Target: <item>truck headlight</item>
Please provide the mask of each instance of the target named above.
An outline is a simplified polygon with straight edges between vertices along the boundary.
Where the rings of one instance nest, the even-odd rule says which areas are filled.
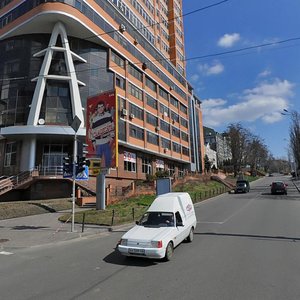
[[[128,240],[126,239],[121,239],[120,244],[120,245],[125,246],[127,246]]]

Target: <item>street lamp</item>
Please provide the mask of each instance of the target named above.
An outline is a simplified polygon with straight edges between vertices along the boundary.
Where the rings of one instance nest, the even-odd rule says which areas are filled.
[[[280,113],[283,115],[291,115],[291,114],[287,109],[283,109],[283,112]]]

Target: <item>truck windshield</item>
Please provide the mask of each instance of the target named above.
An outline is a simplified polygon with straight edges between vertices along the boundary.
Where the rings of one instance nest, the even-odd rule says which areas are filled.
[[[173,227],[174,225],[174,214],[171,212],[146,212],[141,219],[139,223],[139,225],[147,227]]]

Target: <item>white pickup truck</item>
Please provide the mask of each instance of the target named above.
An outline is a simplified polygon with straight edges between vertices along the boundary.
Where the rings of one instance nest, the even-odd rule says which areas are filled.
[[[185,238],[188,242],[192,242],[194,232],[197,222],[194,207],[191,199],[189,193],[174,192],[164,194],[157,197],[146,212],[133,228],[123,235],[118,245],[118,249],[122,255],[129,256],[135,256],[151,258],[163,258],[166,260],[170,260],[173,254],[174,248],[180,244]]]

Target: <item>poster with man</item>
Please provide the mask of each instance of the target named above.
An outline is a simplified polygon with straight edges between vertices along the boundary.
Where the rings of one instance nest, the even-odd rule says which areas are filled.
[[[90,158],[101,158],[101,168],[116,168],[117,166],[117,104],[115,91],[109,91],[87,98],[87,134],[88,156]]]

